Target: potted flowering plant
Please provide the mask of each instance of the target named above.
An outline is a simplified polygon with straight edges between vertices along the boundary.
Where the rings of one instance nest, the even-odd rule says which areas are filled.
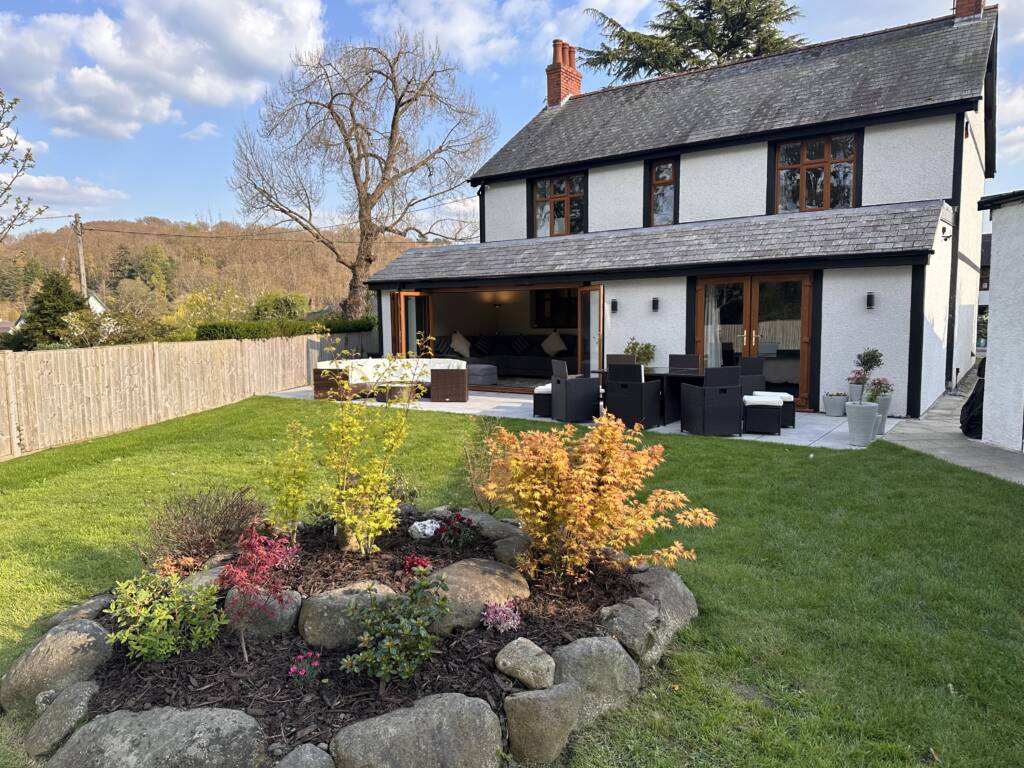
[[[883,363],[883,354],[877,348],[866,348],[855,357],[856,367],[848,377],[850,388],[850,400],[846,406],[846,412],[850,434],[850,443],[855,446],[863,447],[868,445],[876,433],[878,406],[876,402],[863,402],[864,389],[870,380],[872,372],[881,367]]]
[[[872,380],[868,386],[868,401],[878,404],[878,412],[876,418],[876,435],[884,434],[886,421],[891,405],[892,394],[894,387],[886,377],[879,377]]]
[[[847,393],[841,392],[827,392],[824,396],[824,406],[826,415],[834,417],[843,417],[845,414],[845,406],[848,399]]]

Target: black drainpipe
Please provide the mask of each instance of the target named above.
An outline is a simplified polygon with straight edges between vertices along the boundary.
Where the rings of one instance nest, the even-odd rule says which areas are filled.
[[[953,231],[951,245],[951,259],[950,282],[947,327],[945,378],[948,389],[954,384],[954,357],[956,342],[956,325],[958,305],[957,299],[959,253],[959,239],[961,208],[965,113],[958,113],[955,120],[956,131],[954,151],[953,185],[951,203],[953,214]]]

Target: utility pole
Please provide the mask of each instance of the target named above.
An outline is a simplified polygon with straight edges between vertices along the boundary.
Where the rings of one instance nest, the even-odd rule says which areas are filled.
[[[83,234],[83,228],[80,216],[77,212],[74,216],[73,228],[76,238],[78,261],[81,289],[83,296],[88,300],[89,295],[86,276],[86,270],[84,253]]]

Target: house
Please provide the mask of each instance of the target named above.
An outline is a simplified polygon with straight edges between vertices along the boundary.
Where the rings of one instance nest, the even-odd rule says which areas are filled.
[[[90,291],[87,297],[87,306],[94,314],[101,315],[109,311],[109,308],[98,295]],[[14,323],[10,331],[11,332],[18,330],[25,324],[26,320],[23,313]]]
[[[1024,292],[1024,261],[1020,258],[1024,250],[1024,189],[981,198],[980,209],[989,212],[992,222],[991,244],[995,279],[990,288],[990,321],[985,378],[982,437],[984,441],[1012,451],[1024,451],[1024,380],[1021,376],[1021,360],[1024,355],[1024,317],[1020,310],[1020,300]]]
[[[417,333],[436,337],[436,352],[496,365],[496,387],[525,388],[550,375],[550,357],[562,358],[584,375],[603,368],[605,353],[619,353],[631,337],[656,344],[655,365],[666,365],[669,353],[697,353],[707,366],[733,363],[742,356],[763,356],[769,388],[794,394],[802,408],[817,409],[826,390],[843,390],[856,353],[871,345],[882,349],[887,363],[881,372],[896,384],[892,414],[918,416],[973,366],[983,221],[977,206],[986,179],[995,175],[996,41],[998,11],[975,0],[957,0],[953,15],[728,64],[584,93],[573,46],[556,39],[547,75],[547,106],[489,159],[469,181],[479,189],[480,243],[406,251],[369,280],[379,296],[384,351],[415,351]]]

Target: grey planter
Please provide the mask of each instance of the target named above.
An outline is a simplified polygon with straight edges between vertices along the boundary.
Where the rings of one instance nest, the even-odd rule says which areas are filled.
[[[862,384],[857,384],[849,383],[849,402],[863,402],[864,385]]]
[[[887,393],[886,395],[880,395],[877,400],[878,410],[876,421],[876,435],[880,436],[884,434],[886,421],[891,407],[892,395]]]
[[[847,402],[846,408],[850,437],[850,444],[857,447],[866,447],[874,437],[878,412],[878,403]]]
[[[824,395],[824,405],[826,415],[832,417],[843,417],[845,414],[845,409],[847,398],[845,395],[832,395],[834,396]]]

